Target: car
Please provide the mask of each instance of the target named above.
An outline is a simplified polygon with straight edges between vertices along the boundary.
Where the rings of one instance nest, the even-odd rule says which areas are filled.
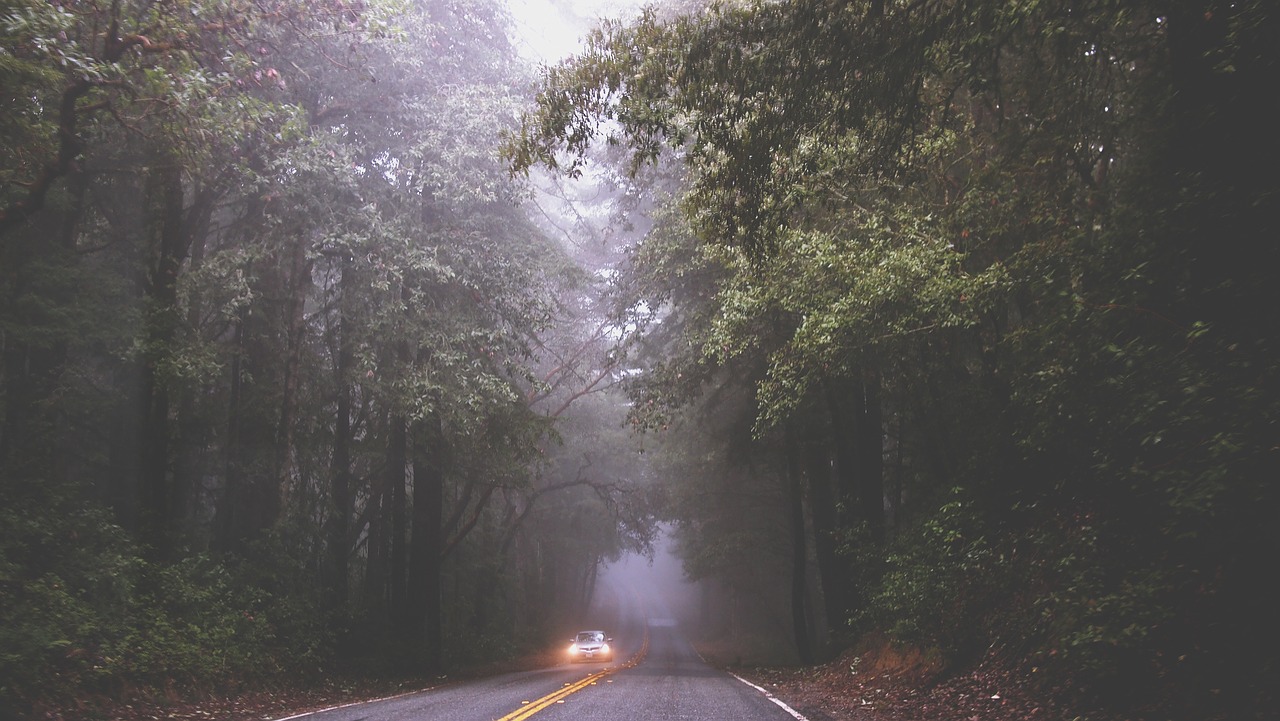
[[[568,652],[570,660],[574,662],[583,661],[612,661],[614,656],[613,650],[611,646],[613,639],[606,636],[605,632],[598,630],[579,631],[572,640]]]

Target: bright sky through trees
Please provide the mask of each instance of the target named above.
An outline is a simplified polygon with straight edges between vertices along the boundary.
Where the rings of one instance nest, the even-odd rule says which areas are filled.
[[[550,65],[581,49],[581,39],[598,19],[608,17],[620,17],[634,12],[639,4],[633,0],[509,0],[509,7],[515,22],[516,44],[524,55]]]

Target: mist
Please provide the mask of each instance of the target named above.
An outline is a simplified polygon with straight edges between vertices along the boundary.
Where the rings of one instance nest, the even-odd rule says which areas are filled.
[[[598,590],[606,599],[610,594],[625,593],[634,595],[642,599],[650,625],[666,625],[677,624],[688,630],[695,629],[700,619],[701,584],[687,579],[682,562],[675,554],[675,547],[665,529],[655,544],[652,558],[636,553],[628,553],[616,562],[609,564],[600,576]]]
[[[193,693],[346,669],[425,678],[541,652],[573,629],[606,628],[621,641],[681,635],[713,664],[824,663],[883,637],[960,668],[1003,646],[1040,673],[1178,718],[1231,718],[1220,697],[1272,708],[1276,671],[1267,565],[1276,546],[1280,328],[1256,318],[1276,301],[1279,227],[1273,129],[1276,17],[1262,0],[1222,3],[1168,17],[1114,3],[1021,2],[995,13],[981,3],[676,3],[638,14],[627,0],[200,3],[16,3],[0,12],[0,85],[8,111],[0,127],[0,697],[0,715],[135,688]],[[581,38],[601,15],[614,17],[586,44]],[[1187,679],[1240,679],[1194,689]]]

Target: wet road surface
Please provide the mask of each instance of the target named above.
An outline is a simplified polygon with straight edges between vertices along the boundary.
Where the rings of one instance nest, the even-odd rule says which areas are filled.
[[[411,694],[292,717],[298,721],[616,721],[639,719],[658,721],[716,721],[729,720],[792,721],[801,717],[755,688],[703,662],[674,619],[667,615],[660,599],[645,599],[633,589],[613,589],[617,602],[612,625],[601,622],[607,619],[587,619],[588,626],[606,628],[615,639],[615,662],[569,664],[455,684]]]

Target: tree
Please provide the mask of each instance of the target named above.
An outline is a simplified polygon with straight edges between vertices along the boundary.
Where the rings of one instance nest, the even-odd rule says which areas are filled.
[[[1263,368],[1276,331],[1269,320],[1243,331],[1247,309],[1272,302],[1274,289],[1251,270],[1274,262],[1274,245],[1248,242],[1274,231],[1273,181],[1255,171],[1275,158],[1275,138],[1253,125],[1275,97],[1250,91],[1274,80],[1276,58],[1263,40],[1277,21],[1261,4],[1148,6],[1048,3],[826,3],[731,3],[670,20],[650,11],[633,24],[605,24],[582,55],[546,73],[538,102],[507,150],[517,170],[539,163],[576,174],[598,133],[628,149],[634,169],[666,153],[683,161],[690,177],[678,204],[705,251],[668,272],[700,268],[705,254],[730,259],[684,369],[768,354],[767,372],[758,382],[757,436],[797,423],[819,435],[809,478],[822,478],[824,455],[846,482],[869,534],[847,554],[863,589],[850,621],[944,648],[960,661],[997,640],[1073,675],[1079,703],[1131,708],[1162,696],[1189,715],[1266,708],[1264,651],[1231,632],[1256,660],[1235,667],[1231,653],[1191,654],[1212,634],[1184,611],[1214,597],[1215,621],[1239,629],[1268,625],[1242,566],[1209,558],[1247,558],[1276,539],[1247,508],[1274,508],[1276,498],[1260,482],[1275,466],[1259,424],[1274,416],[1277,399],[1241,367]],[[1236,690],[1230,702],[1192,683],[1162,659],[1194,657],[1198,669]],[[652,373],[643,381],[678,408],[696,394],[682,373]],[[894,501],[889,549],[874,543],[886,500]],[[1221,398],[1234,398],[1248,417],[1224,412]],[[1204,243],[1219,233],[1229,239],[1218,254]],[[898,485],[888,500],[884,473],[890,467]],[[843,517],[841,533],[856,531],[853,516]]]
[[[511,549],[504,499],[532,500],[569,483],[535,484],[552,423],[529,406],[542,390],[538,355],[578,272],[517,205],[522,191],[492,152],[505,118],[515,119],[521,81],[499,6],[486,2],[193,4],[117,3],[101,5],[4,5],[5,129],[4,245],[3,496],[20,509],[50,508],[68,518],[93,518],[104,568],[130,567],[100,604],[76,604],[12,636],[31,670],[1,700],[62,693],[96,678],[145,682],[164,655],[198,683],[334,660],[340,652],[437,667],[473,633],[462,620],[480,588],[451,581]],[[67,599],[102,585],[59,554],[31,553],[20,524],[6,525],[0,539],[6,585],[4,619],[20,619],[43,590],[70,583]],[[154,618],[154,642],[142,648],[142,629],[124,631],[130,618]],[[45,638],[69,638],[80,650],[62,660]],[[519,617],[515,636],[534,639],[541,629]],[[478,626],[496,635],[511,618],[488,618]],[[519,579],[502,577],[500,595],[517,596]],[[243,640],[223,654],[208,651],[229,637]],[[66,689],[39,680],[69,678]]]

